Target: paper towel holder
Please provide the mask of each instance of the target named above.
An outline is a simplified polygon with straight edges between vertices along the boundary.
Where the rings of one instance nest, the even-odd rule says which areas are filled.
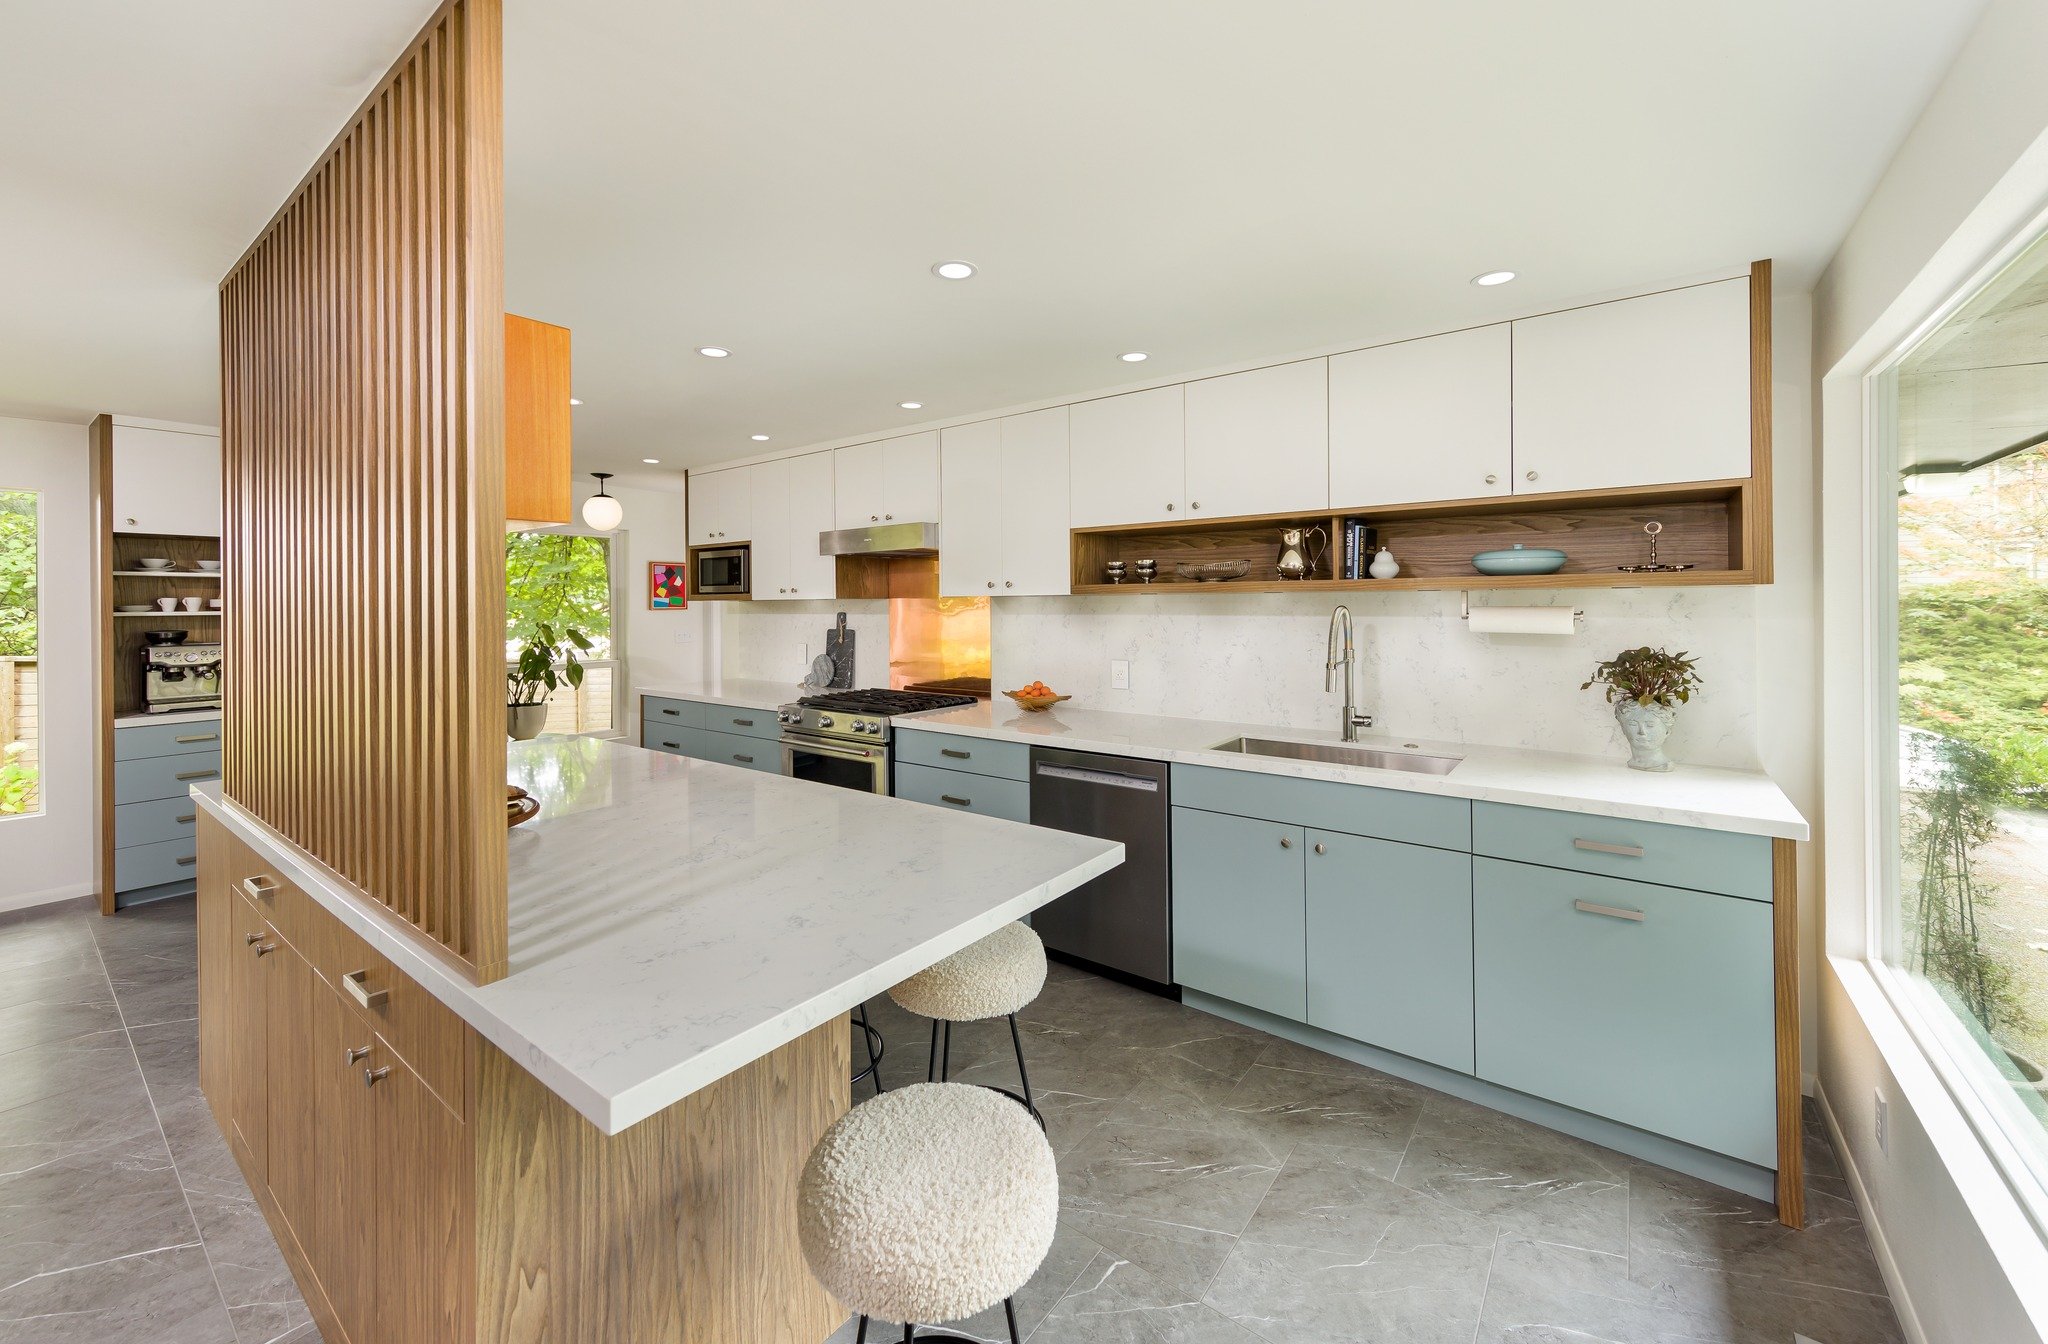
[[[1461,607],[1460,620],[1469,620],[1471,612],[1470,594],[1469,590],[1461,590]],[[1574,608],[1572,612],[1574,623],[1583,620],[1585,615],[1583,609]]]

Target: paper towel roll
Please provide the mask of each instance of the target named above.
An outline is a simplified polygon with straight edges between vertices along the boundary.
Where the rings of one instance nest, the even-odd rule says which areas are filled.
[[[1569,636],[1575,634],[1574,609],[1569,606],[1474,606],[1469,613],[1469,628],[1474,633],[1528,634]]]

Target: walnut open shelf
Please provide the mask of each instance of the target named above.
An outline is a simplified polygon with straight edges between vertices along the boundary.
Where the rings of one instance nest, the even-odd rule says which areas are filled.
[[[1759,483],[1745,479],[1619,490],[1479,499],[1079,530],[1071,533],[1074,595],[1130,595],[1165,591],[1258,593],[1610,588],[1735,585],[1770,582],[1767,570],[1757,564]],[[1392,550],[1403,569],[1395,579],[1335,579],[1344,522],[1354,518],[1378,529],[1379,544]],[[1565,550],[1566,568],[1551,575],[1488,576],[1471,569],[1472,554],[1519,544]],[[1334,540],[1313,578],[1282,580],[1276,568],[1282,528],[1322,527]],[[1252,566],[1245,578],[1215,584],[1186,580],[1173,573],[1174,564],[1243,559]],[[1661,521],[1659,560],[1695,566],[1682,572],[1626,573],[1617,567],[1647,559],[1646,522]],[[1160,572],[1152,584],[1103,582],[1107,561],[1154,559]]]

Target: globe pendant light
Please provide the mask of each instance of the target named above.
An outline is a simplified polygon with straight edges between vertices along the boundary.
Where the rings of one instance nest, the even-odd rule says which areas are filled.
[[[597,493],[586,499],[582,507],[582,516],[585,524],[596,530],[609,532],[619,527],[623,519],[623,508],[619,500],[605,493],[605,482],[614,474],[609,472],[592,472],[598,483]]]

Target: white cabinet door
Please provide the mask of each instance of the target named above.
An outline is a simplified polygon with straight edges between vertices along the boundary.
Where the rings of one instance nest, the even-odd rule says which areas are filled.
[[[749,540],[751,532],[749,475],[747,468],[731,468],[705,473],[691,473],[688,479],[689,540],[691,545],[721,544]]]
[[[834,455],[836,528],[841,530],[867,526],[881,521],[883,512],[885,444],[879,441],[836,449]]]
[[[1315,359],[1186,383],[1186,487],[1189,516],[1197,518],[1314,511],[1328,508],[1327,359]]]
[[[940,435],[936,430],[887,440],[882,443],[883,457],[882,522],[939,522],[941,514],[941,462]]]
[[[998,596],[1065,595],[1071,591],[1069,512],[1070,408],[1057,407],[1001,420],[1001,471],[995,512],[1001,518],[1002,564]]]
[[[1510,494],[1513,462],[1513,380],[1510,326],[1501,324],[1331,356],[1329,363],[1329,503],[1340,510],[1413,502],[1457,500]]]
[[[221,477],[220,440],[218,435],[172,431],[115,424],[113,428],[113,531],[120,532],[218,537],[221,532]]]
[[[1176,385],[1075,404],[1071,408],[1070,525],[1075,528],[1106,527],[1179,520],[1186,516],[1186,436],[1183,386]]]
[[[834,453],[820,452],[788,460],[787,510],[788,584],[790,597],[806,599],[835,597],[836,591],[836,563],[833,557],[819,555],[819,534],[835,529]]]
[[[1750,477],[1749,279],[1738,278],[1522,320],[1513,324],[1515,493],[1544,493]]]
[[[1004,496],[1002,421],[991,420],[946,429],[942,434],[941,509],[944,520],[940,559],[940,595],[949,597],[994,596],[1002,584],[1004,517],[1010,503]]]
[[[752,522],[750,556],[750,595],[754,601],[787,600],[791,584],[791,548],[789,542],[788,508],[790,473],[788,459],[779,459],[739,469],[747,478]]]

